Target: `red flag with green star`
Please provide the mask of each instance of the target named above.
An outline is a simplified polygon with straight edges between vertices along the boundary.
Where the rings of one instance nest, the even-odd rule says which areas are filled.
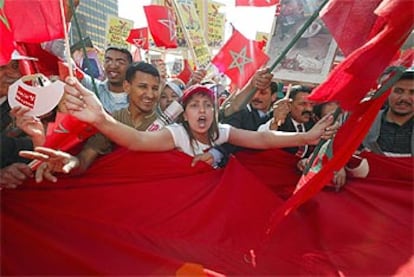
[[[148,23],[149,30],[153,38],[155,43],[157,47],[173,48],[177,48],[177,37],[175,19],[171,10],[165,6],[155,5],[150,5],[148,6],[144,6],[144,10]]]
[[[256,41],[250,40],[245,37],[238,31],[234,29],[232,37],[227,41],[216,55],[211,62],[217,67],[220,72],[225,74],[241,89],[250,79],[254,75],[255,71],[265,64],[270,58],[262,51],[258,42]]]

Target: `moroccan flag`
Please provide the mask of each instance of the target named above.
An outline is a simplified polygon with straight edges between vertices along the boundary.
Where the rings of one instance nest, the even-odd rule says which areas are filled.
[[[64,151],[71,149],[72,147],[85,140],[96,133],[98,131],[90,125],[79,120],[71,115],[58,112],[56,116],[55,122],[49,123],[47,128],[46,137],[45,147],[49,147],[54,149],[58,149]]]
[[[235,6],[250,6],[261,7],[272,6],[278,4],[280,0],[236,0],[235,2]]]
[[[255,71],[265,64],[270,59],[260,48],[260,44],[256,41],[250,40],[243,36],[240,32],[233,28],[233,35],[223,46],[213,59],[212,63],[217,67],[219,71],[225,74],[241,89],[250,79],[254,75]]]
[[[157,47],[173,48],[177,48],[177,43],[176,26],[174,16],[171,10],[165,6],[155,5],[151,5],[147,6],[144,6],[144,11],[146,15],[148,23],[149,29]]]
[[[414,2],[403,0],[383,0],[375,11],[375,13],[378,17],[371,31],[372,36],[364,45],[353,52],[340,64],[331,72],[326,81],[316,88],[309,97],[310,99],[318,102],[337,101],[344,110],[353,110],[358,103],[363,99],[368,91],[376,86],[376,81],[379,76],[384,70],[393,60],[401,47],[414,27]]]
[[[14,48],[14,42],[38,43],[64,37],[64,33],[60,9],[59,0],[5,0],[0,2],[0,65],[7,64],[10,59],[10,55]]]
[[[334,0],[329,2],[321,12],[320,16],[326,26],[332,35],[345,56],[347,56],[355,50],[365,44],[367,41],[374,24],[377,19],[377,15],[373,12],[383,0],[367,0],[363,1],[351,0]]]
[[[131,29],[128,38],[125,40],[138,48],[140,48],[146,50],[149,48],[148,29],[149,28],[145,27],[143,28]]]
[[[81,121],[69,114],[62,113],[58,112],[56,115],[55,121],[48,124],[46,132],[46,141],[42,146],[47,147],[54,149],[65,151],[70,151],[75,146],[89,138],[91,136],[97,133],[97,129],[86,123]],[[29,164],[33,171],[43,162],[36,160]]]
[[[182,70],[176,77],[180,79],[185,83],[187,84],[190,81],[191,75],[193,72],[189,63],[187,59],[183,59],[185,60],[183,62],[184,66]]]

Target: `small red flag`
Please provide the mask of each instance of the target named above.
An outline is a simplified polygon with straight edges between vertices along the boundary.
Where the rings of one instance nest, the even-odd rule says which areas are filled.
[[[67,151],[79,143],[86,140],[91,136],[97,133],[97,129],[87,123],[81,121],[71,115],[58,112],[55,121],[48,124],[46,135],[46,141],[44,146],[47,147],[64,151]]]
[[[60,4],[59,0],[6,0],[0,2],[0,65],[7,64],[10,60],[11,53],[14,49],[14,42],[38,43],[64,37],[64,33],[60,8]]]
[[[280,0],[236,0],[235,5],[236,6],[248,6],[263,7],[272,6],[278,4],[279,4]]]
[[[148,28],[146,27],[143,28],[131,29],[128,37],[126,40],[128,42],[132,44],[138,48],[145,49],[143,50],[148,50],[149,46],[148,32]]]
[[[232,37],[225,43],[221,49],[213,59],[212,62],[218,69],[222,73],[226,74],[240,89],[247,83],[257,70],[269,60],[269,57],[261,50],[258,42],[245,38],[238,30],[234,29]]]
[[[173,14],[171,10],[165,6],[155,5],[148,6],[144,6],[144,11],[146,15],[148,23],[149,29],[157,47],[176,48],[177,46],[177,40],[175,19]]]
[[[182,71],[175,77],[181,79],[186,85],[190,80],[191,76],[193,72],[189,63],[187,59],[183,59],[185,60],[183,62],[184,66],[182,70]]]

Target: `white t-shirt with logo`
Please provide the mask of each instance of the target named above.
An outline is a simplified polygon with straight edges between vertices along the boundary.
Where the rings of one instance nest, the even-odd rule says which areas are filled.
[[[174,143],[176,148],[185,153],[191,156],[202,154],[212,147],[212,146],[202,143],[196,140],[193,143],[193,149],[190,144],[190,139],[185,129],[182,124],[178,124],[174,123],[165,127],[169,130],[173,137]],[[214,142],[215,145],[220,145],[224,143],[228,142],[230,130],[231,126],[227,124],[218,124],[219,136]]]

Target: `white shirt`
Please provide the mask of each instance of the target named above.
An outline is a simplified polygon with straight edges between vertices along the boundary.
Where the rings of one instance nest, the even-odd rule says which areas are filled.
[[[211,146],[200,142],[196,140],[193,144],[193,149],[190,143],[190,139],[184,127],[180,124],[175,124],[167,125],[166,127],[170,132],[173,137],[174,143],[176,148],[185,153],[191,156],[202,154],[207,150],[211,148]],[[229,138],[230,130],[231,126],[227,124],[218,124],[219,135],[217,141],[216,139],[213,144],[220,145],[227,142]]]

